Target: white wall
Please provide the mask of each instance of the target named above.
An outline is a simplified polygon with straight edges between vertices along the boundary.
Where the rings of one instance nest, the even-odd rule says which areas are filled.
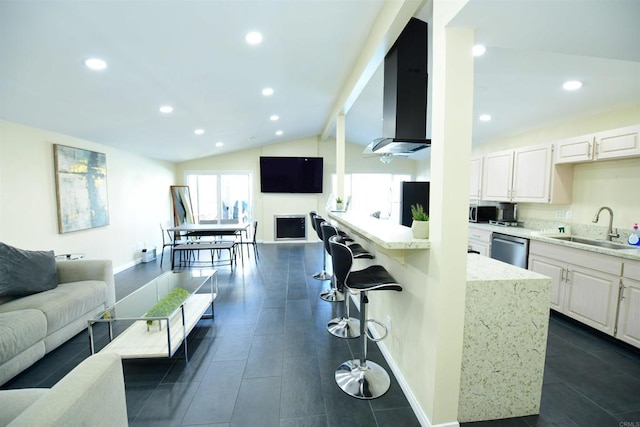
[[[320,141],[316,136],[221,155],[183,162],[178,165],[178,179],[183,182],[185,171],[211,171],[250,170],[253,174],[252,212],[254,217],[259,223],[257,239],[263,241],[270,242],[274,240],[274,215],[298,214],[307,215],[312,209],[323,215],[326,214],[325,207],[331,192],[331,176],[336,170],[336,146],[335,139]],[[323,157],[324,173],[323,194],[260,194],[259,156],[308,156]],[[404,173],[415,174],[415,161],[397,158],[387,165],[380,162],[378,157],[363,157],[364,146],[346,143],[346,173]],[[317,238],[310,224],[307,224],[307,240],[316,242]]]
[[[85,140],[0,120],[0,233],[0,240],[13,246],[33,250],[53,250],[57,253],[84,253],[88,259],[112,259],[116,272],[131,266],[139,261],[141,246],[161,245],[160,222],[169,222],[171,213],[168,187],[175,182],[175,164],[153,160]],[[53,144],[60,144],[106,153],[109,208],[109,226],[59,234],[53,156]]]
[[[640,222],[640,198],[637,194],[640,190],[640,158],[583,163],[574,165],[573,195],[572,202],[566,205],[532,204],[518,203],[518,211],[521,218],[530,218],[554,220],[556,210],[571,210],[573,219],[565,222],[579,224],[590,224],[598,208],[602,206],[610,206],[614,212],[614,227],[631,229],[634,222]],[[640,124],[640,105],[603,114],[564,122],[554,126],[546,127],[522,134],[474,147],[474,155],[480,155],[490,152],[555,141],[561,139],[632,125]],[[606,216],[601,221],[601,225],[606,225],[608,220]]]

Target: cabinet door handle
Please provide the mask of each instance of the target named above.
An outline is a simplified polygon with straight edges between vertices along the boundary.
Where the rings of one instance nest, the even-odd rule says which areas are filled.
[[[620,303],[625,298],[624,293],[626,287],[625,287],[623,282],[621,279],[620,284]]]

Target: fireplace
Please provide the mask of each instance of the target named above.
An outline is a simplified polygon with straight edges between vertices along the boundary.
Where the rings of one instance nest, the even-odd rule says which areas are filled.
[[[299,215],[274,215],[274,232],[275,240],[306,240],[306,215],[303,214]]]

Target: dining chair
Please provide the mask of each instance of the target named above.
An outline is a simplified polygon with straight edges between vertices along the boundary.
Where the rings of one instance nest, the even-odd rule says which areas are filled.
[[[253,251],[255,255],[256,261],[259,257],[258,250],[256,240],[258,224],[258,221],[253,221],[251,228],[251,238],[247,235],[247,240],[242,242],[248,246],[250,245],[253,247]],[[250,255],[250,251],[248,249],[246,254]]]
[[[163,227],[162,223],[160,223],[161,232],[162,238],[162,246],[160,267],[162,267],[163,259],[165,248],[170,247],[171,249],[171,255],[172,255],[174,247],[178,245],[188,243],[187,239],[174,239],[174,237],[168,230]]]

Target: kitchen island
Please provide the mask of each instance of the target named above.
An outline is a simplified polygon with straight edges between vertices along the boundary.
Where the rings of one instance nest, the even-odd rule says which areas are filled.
[[[468,422],[531,415],[539,413],[546,348],[549,314],[550,278],[485,257],[472,254],[467,256],[467,280],[465,284],[465,304],[464,332],[458,348],[463,360],[457,373],[437,373],[460,379],[459,392],[458,422]],[[424,390],[424,384],[433,371],[439,353],[433,347],[430,331],[430,308],[437,304],[438,295],[430,287],[427,273],[429,252],[432,243],[427,240],[412,238],[410,229],[388,221],[348,214],[329,213],[330,218],[376,256],[374,262],[384,266],[404,288],[402,293],[374,293],[370,299],[369,313],[372,318],[394,324],[386,339],[378,344],[418,416],[423,419],[430,401]]]

